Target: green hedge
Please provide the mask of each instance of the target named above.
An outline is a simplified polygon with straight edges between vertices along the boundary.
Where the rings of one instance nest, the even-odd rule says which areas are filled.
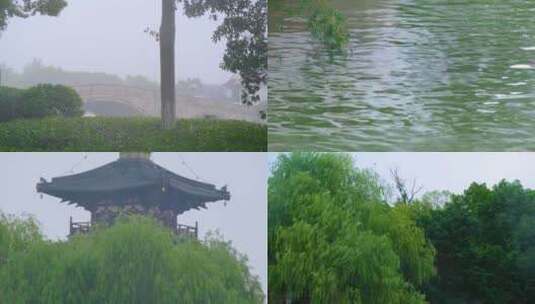
[[[6,87],[0,88],[0,122],[20,118],[40,118],[48,116],[57,116],[74,117],[83,115],[83,103],[81,98],[74,89],[62,85],[40,84],[25,90]]]
[[[99,117],[65,118],[60,117],[49,117],[41,119],[34,119],[16,120],[0,124],[0,151],[207,151],[267,151],[267,127],[263,125],[241,121],[208,119],[180,119],[171,130],[162,130],[160,118],[121,118]]]

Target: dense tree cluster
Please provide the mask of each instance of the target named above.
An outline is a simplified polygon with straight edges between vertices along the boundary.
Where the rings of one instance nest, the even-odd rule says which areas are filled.
[[[436,274],[433,264],[435,252],[424,236],[424,232],[417,226],[408,205],[389,206],[384,199],[384,190],[376,175],[371,172],[355,169],[350,156],[338,154],[296,153],[288,155],[280,155],[269,180],[269,303],[328,303],[425,303],[425,297],[418,289]]]
[[[202,242],[177,239],[172,232],[149,219],[137,217],[126,219],[108,229],[102,229],[88,235],[75,237],[63,242],[55,242],[44,240],[34,221],[9,218],[0,215],[0,303],[7,303],[245,303],[262,303],[264,297],[257,278],[251,275],[246,264],[246,258],[238,253],[226,242],[214,237]]]
[[[350,156],[341,154],[294,153],[280,155],[273,168],[269,183],[269,299],[274,303],[339,303],[426,303],[441,304],[504,303],[527,304],[535,300],[535,190],[525,189],[518,181],[512,182],[503,181],[492,187],[475,183],[461,194],[455,194],[445,191],[434,191],[412,199],[404,180],[398,176],[392,188],[382,181],[372,172],[355,168]],[[396,201],[386,203],[391,188],[401,191]]]
[[[441,207],[433,206],[427,201],[423,200],[413,206],[418,221],[437,250],[437,259],[438,277],[426,289],[432,303],[527,303],[535,298],[535,191],[523,188],[519,182],[509,182],[503,181],[491,188],[483,184],[473,183],[462,195],[453,195],[450,201]]]

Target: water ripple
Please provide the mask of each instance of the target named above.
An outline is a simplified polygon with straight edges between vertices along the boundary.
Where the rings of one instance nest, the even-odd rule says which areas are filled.
[[[269,43],[269,144],[272,151],[290,150],[419,151],[486,151],[535,150],[535,91],[532,86],[535,72],[531,63],[535,58],[535,25],[532,20],[535,2],[515,0],[502,3],[477,0],[472,1],[430,0],[386,0],[368,1],[338,0],[333,2],[348,18],[351,40],[344,51],[329,51],[309,35],[302,18],[286,18],[281,21],[282,31],[270,30]]]

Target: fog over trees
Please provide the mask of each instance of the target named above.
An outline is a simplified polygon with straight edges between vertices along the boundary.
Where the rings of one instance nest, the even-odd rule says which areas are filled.
[[[98,1],[70,0],[58,17],[36,15],[25,19],[15,17],[7,19],[8,25],[2,32],[0,39],[0,62],[20,72],[24,66],[36,58],[42,58],[44,64],[72,71],[101,72],[125,77],[129,75],[141,75],[153,81],[159,81],[159,47],[152,37],[145,32],[146,27],[158,30],[161,22],[161,1],[132,0],[127,2],[119,0]],[[222,70],[220,66],[226,49],[226,38],[214,44],[212,36],[221,20],[214,21],[207,16],[200,18],[187,18],[181,8],[176,15],[177,38],[176,49],[177,79],[199,78],[203,83],[222,84],[233,77],[233,73]],[[121,14],[121,23],[116,22],[118,13],[128,11],[128,14]],[[53,33],[53,35],[44,35],[44,33]]]

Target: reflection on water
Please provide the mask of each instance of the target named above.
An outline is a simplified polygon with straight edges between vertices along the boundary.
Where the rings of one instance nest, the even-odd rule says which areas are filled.
[[[439,0],[334,0],[333,4],[347,16],[350,30],[350,44],[342,51],[329,51],[311,37],[305,26],[305,21],[295,17],[280,17],[286,9],[283,4],[275,5],[271,12],[269,46],[269,134],[270,150],[323,150],[364,151],[379,150],[434,151],[535,150],[535,1]]]

